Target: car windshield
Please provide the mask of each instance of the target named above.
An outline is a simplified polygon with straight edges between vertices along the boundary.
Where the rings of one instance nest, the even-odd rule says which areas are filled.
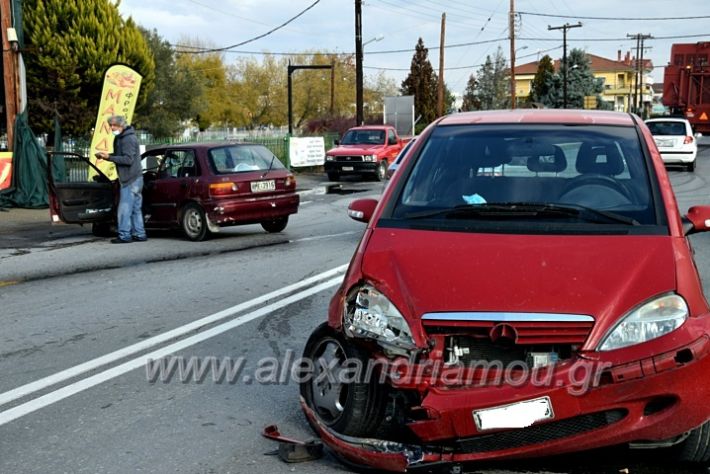
[[[276,169],[283,169],[284,167],[275,155],[265,147],[261,145],[230,145],[212,148],[207,155],[212,169],[216,174],[231,174],[237,172],[260,171],[264,171]]]
[[[682,136],[686,135],[686,128],[685,123],[681,122],[673,121],[662,122],[661,120],[657,122],[648,122],[646,123],[653,136],[654,135],[677,136]]]
[[[619,226],[658,225],[659,218],[653,203],[653,194],[646,162],[634,127],[541,125],[495,125],[463,126],[438,126],[425,143],[394,204],[383,217],[403,221],[436,221],[435,227],[460,227],[463,221],[469,227],[488,222],[544,223],[545,232],[553,232],[556,226],[609,224]]]
[[[385,131],[381,130],[369,130],[365,129],[363,130],[349,130],[343,137],[341,141],[341,145],[376,145],[383,144],[385,139]]]

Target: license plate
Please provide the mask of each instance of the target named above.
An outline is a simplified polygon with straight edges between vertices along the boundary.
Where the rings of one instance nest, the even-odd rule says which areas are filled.
[[[268,180],[264,181],[259,181],[251,182],[251,191],[254,193],[272,191],[276,189],[275,180]]]
[[[354,167],[350,166],[343,166],[342,169],[344,171],[353,171],[354,169]]]
[[[554,414],[549,397],[541,397],[543,398],[534,399],[488,409],[473,411],[473,416],[475,423],[479,430],[525,428],[530,426],[539,421],[554,418]]]
[[[674,141],[672,140],[658,140],[657,142],[657,146],[662,147],[671,147],[674,145]]]

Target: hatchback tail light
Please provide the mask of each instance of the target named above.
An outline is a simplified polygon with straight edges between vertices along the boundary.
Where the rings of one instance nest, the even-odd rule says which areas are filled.
[[[286,177],[285,183],[285,187],[288,188],[294,187],[294,189],[296,185],[296,181],[295,176],[291,175],[290,175]]]
[[[213,183],[209,185],[209,192],[211,196],[223,196],[233,194],[239,191],[238,184],[230,182],[224,182],[220,183]]]
[[[692,136],[685,136],[683,144],[689,144],[693,143],[694,139],[694,137]]]

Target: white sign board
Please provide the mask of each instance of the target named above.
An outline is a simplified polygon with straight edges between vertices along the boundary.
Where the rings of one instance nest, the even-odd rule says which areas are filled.
[[[323,137],[291,137],[289,144],[289,159],[291,167],[322,166],[325,162],[325,149]]]

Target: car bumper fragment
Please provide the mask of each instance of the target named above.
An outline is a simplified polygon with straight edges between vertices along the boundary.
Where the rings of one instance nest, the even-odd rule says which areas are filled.
[[[335,172],[341,174],[345,174],[372,173],[376,173],[378,168],[378,162],[325,162],[324,168],[326,172]]]
[[[285,216],[297,213],[300,198],[296,193],[284,195],[261,196],[233,199],[222,199],[205,205],[208,219],[212,225],[221,226],[236,224],[253,223]]]

